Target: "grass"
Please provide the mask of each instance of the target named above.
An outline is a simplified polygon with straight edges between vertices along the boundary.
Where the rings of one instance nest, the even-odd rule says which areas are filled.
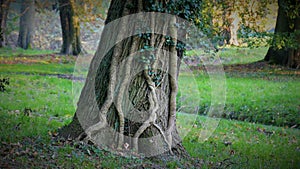
[[[44,50],[32,49],[28,49],[26,50],[21,48],[17,48],[3,47],[5,48],[1,48],[0,53],[0,57],[6,57],[4,58],[14,57],[19,56],[17,57],[24,56],[29,56],[40,55],[51,54],[56,53],[52,50]]]
[[[6,92],[1,93],[1,100],[0,109],[6,113],[11,114],[17,114],[21,115],[25,113],[25,109],[30,109],[30,114],[35,117],[43,117],[46,119],[55,120],[61,123],[61,125],[66,123],[71,119],[75,110],[72,104],[72,92],[71,94],[72,83],[70,80],[60,79],[53,77],[49,77],[34,75],[30,76],[18,75],[10,75],[10,84],[7,88]],[[67,122],[65,119],[69,119]],[[72,106],[65,106],[70,105]]]
[[[50,64],[0,64],[0,73],[3,74],[11,74],[22,73],[41,74],[67,74],[71,75],[73,73],[74,69],[74,65],[72,64],[65,64],[54,63]]]
[[[298,77],[286,75],[285,76],[279,75],[263,75],[258,73],[256,74],[246,74],[242,77],[235,76],[227,74],[226,83],[225,87],[227,91],[226,97],[224,117],[246,121],[279,126],[288,126],[290,127],[295,125],[300,126],[299,103],[300,93],[296,91],[300,91],[300,78]],[[179,79],[179,88],[180,92],[187,96],[183,103],[192,106],[180,108],[181,103],[177,105],[183,112],[194,113],[194,107],[198,106],[200,114],[206,114],[211,103],[211,94],[212,90],[209,77],[204,74],[194,75],[183,73]],[[190,90],[189,86],[198,87],[198,91],[194,90]]]
[[[202,116],[199,116],[196,121],[196,127],[193,127],[191,131],[184,139],[184,145],[193,157],[199,157],[206,160],[205,165],[208,168],[215,166],[219,168],[295,168],[299,167],[300,161],[299,140],[300,134],[299,130],[261,125],[236,121],[226,120],[221,120],[218,127],[213,134],[207,141],[199,140],[200,135],[199,135],[207,118]],[[178,114],[179,125],[182,122],[185,126],[187,118],[195,119],[194,117],[186,114]]]
[[[179,131],[187,134],[183,139],[183,143],[191,156],[203,159],[203,168],[297,168],[300,164],[300,129],[285,127],[294,124],[299,124],[299,100],[300,96],[299,89],[300,83],[299,76],[291,75],[270,74],[264,71],[251,73],[230,72],[226,74],[226,83],[227,93],[226,98],[225,117],[245,121],[239,121],[222,119],[210,138],[206,140],[199,140],[200,134],[204,127],[207,116],[195,116],[184,113],[177,113],[177,123]],[[72,81],[51,76],[44,76],[40,74],[73,74],[73,62],[53,63],[45,64],[41,63],[29,64],[0,64],[0,78],[10,77],[10,84],[6,88],[6,92],[0,92],[0,127],[1,131],[0,140],[0,154],[7,163],[18,168],[30,168],[34,167],[41,168],[53,167],[68,168],[117,168],[143,165],[147,168],[151,162],[131,157],[121,157],[90,145],[79,142],[59,140],[54,141],[51,137],[55,136],[58,128],[70,122],[75,111],[73,101],[74,97],[72,93]],[[198,73],[193,76],[187,73],[182,73],[179,78],[179,88],[182,98],[178,108],[183,112],[196,111],[190,108],[198,107],[197,113],[205,113],[209,108],[211,101],[211,84],[207,74]],[[180,167],[180,162],[168,162],[166,165],[170,168]],[[272,127],[258,123],[272,124]],[[257,123],[250,123],[246,121],[254,121]],[[2,164],[0,159],[0,166],[5,168]],[[182,107],[187,105],[191,107]],[[23,74],[25,72],[31,74]]]
[[[221,49],[216,53],[220,58],[222,62],[222,64],[226,65],[239,64],[243,64],[255,62],[263,59],[267,52],[268,48],[266,47],[261,47],[252,49],[250,48],[229,47],[228,47],[225,47]],[[194,51],[187,51],[185,54],[186,58],[193,57]],[[203,52],[198,50],[196,53],[201,53]]]
[[[262,47],[253,49],[249,48],[241,48],[235,47],[237,48],[231,47],[227,48],[224,48],[219,52],[219,56],[225,65],[232,64],[243,64],[255,62],[263,59],[267,52],[268,48],[266,47]]]
[[[23,168],[98,168],[114,168],[127,165],[142,164],[140,159],[128,157],[121,157],[104,150],[100,150],[94,146],[79,142],[67,142],[63,140],[53,140],[52,135],[56,133],[57,127],[63,124],[55,119],[51,120],[44,116],[40,117],[34,116],[26,116],[22,114],[13,114],[0,111],[1,123],[0,127],[2,132],[0,138],[0,142],[1,156],[5,158],[5,159],[0,160],[0,166],[5,168],[5,164],[11,164],[6,167]],[[5,160],[4,165],[2,160]]]

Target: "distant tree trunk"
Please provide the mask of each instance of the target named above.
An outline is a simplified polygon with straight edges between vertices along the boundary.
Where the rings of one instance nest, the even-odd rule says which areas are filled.
[[[118,43],[101,59],[101,55],[108,43],[114,43],[114,39],[123,33],[124,26],[131,31],[138,31],[131,25],[124,25],[121,23],[112,34],[105,25],[98,49],[91,63],[86,83],[83,89],[78,103],[78,107],[72,122],[61,130],[60,135],[66,137],[76,138],[84,129],[89,138],[101,145],[108,145],[113,149],[127,149],[123,147],[126,143],[131,150],[141,152],[148,155],[166,149],[164,158],[168,158],[172,156],[183,157],[189,156],[183,146],[176,128],[176,106],[177,80],[179,65],[179,60],[182,56],[182,52],[176,50],[176,45],[168,45],[165,41],[165,36],[158,34],[151,34],[149,39],[137,36],[127,38]],[[127,15],[144,11],[151,5],[148,1],[116,0],[112,0],[107,16],[106,25],[112,21]],[[141,53],[146,56],[128,57],[144,48],[148,45],[153,48],[162,49],[170,52],[157,53],[153,54],[157,58],[147,59],[147,53]],[[175,21],[171,19],[171,23],[163,22],[164,25],[154,25],[150,26],[161,28],[164,32],[169,31],[173,35],[171,40],[176,42],[177,32],[171,27],[175,27]],[[93,105],[93,98],[96,98],[99,110]],[[83,119],[87,124],[80,124],[78,119]],[[143,138],[150,138],[154,136],[159,136],[149,140],[143,140]],[[157,0],[154,2],[163,4],[166,2]],[[112,129],[115,134],[107,135]],[[133,72],[141,69],[136,75]],[[169,72],[165,72],[161,70],[168,70]],[[173,151],[173,155],[169,154]]]
[[[24,49],[26,49],[31,48],[32,38],[32,34],[35,22],[35,0],[24,0],[21,5],[21,9],[20,26],[18,40],[18,46]]]
[[[239,30],[239,25],[240,19],[237,12],[233,12],[233,13],[230,17],[231,22],[230,27],[230,37],[229,44],[232,45],[239,46],[238,38],[237,34],[238,28]]]
[[[300,32],[298,32],[297,37],[296,35],[296,40],[299,46],[297,47],[299,48],[294,49],[290,49],[289,52],[288,60],[287,65],[288,67],[295,68],[299,69],[300,67]],[[299,31],[300,31],[300,11],[299,14],[297,18],[296,18],[294,23],[295,27],[294,31]]]
[[[299,47],[295,49],[289,47],[285,47],[281,49],[277,49],[276,46],[276,38],[274,38],[273,41],[273,46],[269,48],[269,49],[264,59],[264,60],[269,62],[272,63],[290,67],[293,68],[299,68],[300,64],[300,51]],[[293,20],[289,19],[288,13],[289,12],[285,10],[285,4],[284,0],[278,0],[278,14],[275,29],[275,35],[279,35],[284,33],[289,34],[289,33],[293,33],[296,31],[300,31],[300,21],[299,10],[298,13],[298,17]],[[299,34],[298,32],[296,39],[300,45],[300,39]],[[290,28],[290,24],[294,24],[294,27]],[[297,3],[296,1],[293,3]]]
[[[82,52],[81,51],[80,31],[80,26],[79,19],[76,15],[74,11],[74,0],[59,0],[60,19],[61,21],[62,34],[63,42],[61,52],[63,54],[70,54],[77,55]]]
[[[2,47],[6,45],[5,43],[6,39],[5,37],[6,37],[5,33],[6,29],[6,23],[9,7],[11,0],[0,0],[0,25],[1,23],[0,30],[0,47]]]

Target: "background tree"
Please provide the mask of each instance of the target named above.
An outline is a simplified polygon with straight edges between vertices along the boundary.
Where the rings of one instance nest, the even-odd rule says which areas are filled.
[[[75,4],[76,12],[79,18],[81,23],[88,23],[97,21],[97,19],[102,18],[100,19],[105,19],[107,14],[107,9],[109,8],[110,0],[104,0],[106,1],[100,0],[95,1],[93,0],[77,0]]]
[[[63,43],[61,53],[66,54],[70,54],[77,55],[82,52],[87,52],[83,48],[81,44],[80,36],[80,32],[81,26],[87,26],[84,28],[89,29],[88,25],[93,24],[97,28],[98,23],[99,19],[105,19],[108,7],[110,0],[105,1],[99,0],[95,1],[91,0],[59,0],[58,7],[60,12],[60,16],[62,28]]]
[[[35,22],[35,0],[23,0],[25,1],[21,1],[21,9],[20,11],[21,15],[20,20],[20,24],[18,40],[18,46],[24,49],[27,49],[31,47],[31,39],[34,26]]]
[[[188,155],[182,144],[176,128],[176,109],[177,79],[180,59],[183,55],[183,44],[176,41],[177,33],[175,27],[175,16],[171,23],[166,22],[162,22],[162,25],[156,25],[150,20],[150,28],[154,28],[162,30],[163,34],[143,33],[123,40],[115,45],[104,57],[101,62],[101,56],[108,44],[114,43],[116,38],[124,33],[124,26],[128,30],[137,31],[137,29],[131,25],[122,22],[112,34],[105,25],[98,49],[91,63],[87,79],[85,86],[82,91],[76,112],[72,122],[60,131],[60,135],[66,137],[76,138],[86,129],[87,138],[91,139],[92,135],[98,138],[103,138],[99,144],[110,145],[114,148],[123,149],[126,142],[132,150],[141,151],[145,146],[150,153],[159,152],[161,148],[156,140],[152,143],[140,141],[139,138],[146,138],[157,135],[161,135],[160,140],[167,150],[167,154],[172,153],[179,157],[184,157]],[[148,11],[162,12],[174,14],[181,16],[188,20],[195,18],[199,18],[198,14],[201,8],[200,1],[195,0],[187,1],[169,1],[169,2],[157,0],[153,1],[131,0],[112,0],[105,23],[106,25],[115,20],[124,16],[131,14]],[[128,93],[129,100],[133,107],[126,107],[133,110],[126,112],[126,119],[122,106],[131,104],[123,103],[124,99],[123,95]],[[135,59],[127,56],[134,53],[143,51],[148,52],[154,52],[149,57],[145,56],[141,56]],[[141,63],[144,69],[132,79],[130,77],[134,70],[141,70]],[[92,105],[92,98],[96,98],[100,112]],[[107,138],[105,134],[111,130],[113,128],[115,134]],[[127,117],[131,117],[141,119],[145,121],[137,122],[133,121]],[[84,119],[88,124],[81,126],[78,119]],[[163,52],[161,55],[158,50],[164,50],[170,52]],[[168,32],[173,36],[164,36]],[[123,134],[130,137],[130,138],[123,137]],[[166,73],[162,70],[170,70]],[[125,85],[130,84],[128,89]],[[164,18],[153,18],[153,20]],[[124,66],[120,65],[125,62]]]
[[[60,17],[61,23],[63,42],[61,52],[63,54],[70,54],[77,55],[82,51],[81,47],[80,34],[80,24],[79,19],[75,12],[75,4],[74,0],[58,0],[59,4]]]
[[[0,47],[6,46],[5,45],[5,41],[6,37],[5,39],[6,25],[7,18],[10,2],[13,0],[0,0],[0,25],[1,23],[0,30]]]
[[[203,5],[202,13],[203,17],[200,19],[204,27],[207,25],[212,25],[209,27],[204,28],[210,30],[205,32],[213,37],[218,41],[226,44],[238,46],[240,45],[239,34],[242,30],[245,34],[248,31],[260,32],[264,31],[265,24],[267,19],[266,15],[271,12],[268,10],[268,6],[275,2],[272,0],[257,1],[249,0],[245,0],[231,1],[227,0],[223,1],[215,0],[211,1],[207,0],[204,0]]]
[[[278,0],[278,13],[275,30],[275,34],[273,38],[273,42],[266,55],[264,60],[269,62],[293,68],[299,68],[300,66],[300,8],[300,1],[284,0]]]

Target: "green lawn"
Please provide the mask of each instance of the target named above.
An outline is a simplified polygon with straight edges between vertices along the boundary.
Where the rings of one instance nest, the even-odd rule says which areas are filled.
[[[202,116],[195,117],[187,114],[179,114],[177,115],[179,122],[177,124],[191,128],[186,122],[190,118],[196,125],[193,126],[190,132],[184,139],[184,145],[193,157],[199,157],[206,160],[205,165],[208,168],[216,165],[220,168],[250,168],[248,169],[257,168],[297,168],[300,163],[300,154],[299,145],[300,131],[296,129],[292,129],[276,127],[243,122],[227,120],[221,120],[215,131],[209,139],[205,141],[201,139],[200,133],[204,126],[207,118]]]
[[[17,48],[3,47],[5,48],[1,48],[0,53],[0,57],[4,57],[7,58],[12,57],[29,56],[40,55],[51,54],[55,53],[54,51],[50,50],[45,50],[29,49],[25,50],[21,48]]]
[[[224,65],[238,64],[242,64],[255,62],[263,59],[266,54],[268,49],[267,47],[253,48],[254,49],[248,48],[228,47],[226,47],[221,49],[216,53],[220,58],[221,60]],[[192,57],[195,53],[194,51],[188,51],[185,53],[186,57]],[[204,53],[203,52],[199,50],[198,49],[196,53]]]
[[[74,64],[64,64],[56,63],[52,63],[50,64],[0,64],[0,72],[3,77],[5,75],[3,74],[13,73],[11,74],[21,73],[40,74],[66,74],[70,75],[73,73],[74,69]]]
[[[198,72],[194,75],[185,72],[179,76],[179,87],[177,123],[180,133],[184,133],[183,143],[192,157],[200,158],[199,163],[203,163],[203,168],[297,168],[300,164],[300,142],[299,119],[300,93],[300,80],[299,75],[271,73],[264,71],[251,73],[231,72],[226,73],[226,87],[227,91],[225,109],[223,116],[227,119],[222,119],[210,138],[203,140],[200,134],[206,124],[207,117],[203,116],[187,114],[196,112],[204,115],[208,111],[211,101],[211,87],[210,80],[207,74]],[[134,157],[121,157],[80,142],[52,140],[52,136],[56,135],[58,128],[70,122],[75,111],[74,102],[75,97],[72,92],[72,80],[62,79],[55,76],[45,76],[45,74],[73,74],[73,62],[58,63],[12,64],[0,64],[0,79],[10,77],[10,84],[5,86],[6,91],[0,93],[0,127],[1,131],[0,142],[1,157],[7,162],[18,168],[45,168],[49,167],[72,168],[95,168],[100,166],[104,168],[119,168],[144,164],[147,168],[151,163],[146,160],[141,160]],[[167,162],[166,166],[170,168],[186,168],[179,162]],[[228,118],[243,120],[244,121],[227,120]],[[244,63],[252,62],[248,60]],[[2,163],[0,159],[0,169]],[[79,84],[83,82],[75,82]]]
[[[287,75],[263,75],[258,73],[256,74],[246,74],[242,77],[235,75],[226,75],[226,86],[224,86],[227,91],[226,95],[225,110],[223,114],[223,117],[258,123],[280,126],[288,126],[290,127],[295,125],[300,126],[300,116],[299,112],[300,100],[300,88],[300,77],[298,77]],[[179,88],[180,94],[183,93],[186,95],[185,101],[185,105],[193,105],[189,107],[180,107],[181,104],[178,104],[178,108],[181,108],[183,112],[193,113],[194,109],[192,106],[198,105],[200,115],[201,114],[206,114],[211,104],[211,95],[212,89],[208,75],[202,74],[193,75],[191,74],[183,73],[179,78]],[[198,91],[194,89],[191,91],[188,86],[191,86],[198,87]],[[194,103],[198,100],[198,104]]]

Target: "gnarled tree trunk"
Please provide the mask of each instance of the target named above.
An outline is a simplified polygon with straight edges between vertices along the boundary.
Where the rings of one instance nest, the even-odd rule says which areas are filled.
[[[24,49],[27,49],[31,47],[31,39],[34,26],[35,22],[35,1],[33,0],[24,0],[21,5],[21,9],[20,26],[18,40],[18,46]]]
[[[164,18],[150,18],[149,28],[154,32],[146,33],[138,33],[141,27],[133,25],[129,17],[118,22],[117,19],[128,15],[146,11],[147,7],[152,5],[150,3],[140,0],[113,0],[109,9],[107,19],[98,49],[91,63],[86,82],[81,94],[75,116],[72,122],[61,130],[60,135],[62,136],[74,138],[78,137],[84,130],[87,135],[87,138],[99,145],[107,146],[112,149],[121,150],[130,150],[144,154],[148,156],[155,156],[162,155],[166,157],[171,154],[178,157],[186,157],[188,155],[183,146],[176,128],[176,107],[177,79],[180,59],[182,55],[182,51],[176,51],[177,33],[175,27],[176,18],[167,19],[159,24],[155,24],[155,20]],[[119,39],[128,31],[135,35]],[[137,22],[146,20],[138,17],[133,20]],[[165,34],[170,34],[171,39],[166,40]],[[160,30],[161,34],[155,34],[154,29]],[[113,22],[113,26],[107,26]],[[160,3],[164,4],[164,0]],[[110,50],[109,46],[113,46]]]
[[[75,14],[75,4],[74,0],[59,0],[60,19],[61,21],[62,34],[63,42],[61,52],[63,54],[70,54],[77,55],[81,53],[80,29],[79,17]]]

